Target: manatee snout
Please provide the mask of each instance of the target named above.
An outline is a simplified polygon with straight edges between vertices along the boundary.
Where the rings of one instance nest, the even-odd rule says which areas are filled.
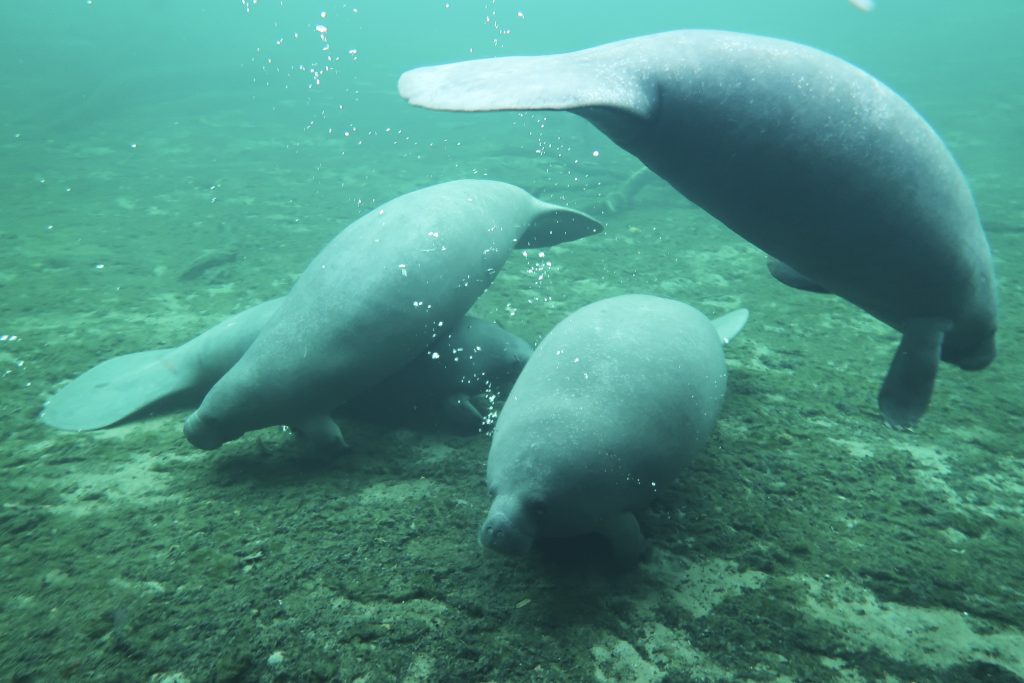
[[[948,335],[944,341],[942,349],[942,360],[956,365],[964,370],[973,371],[984,369],[994,360],[996,353],[995,333],[993,329],[990,333],[964,341]]]
[[[533,346],[521,338],[515,337],[514,339],[510,339],[506,347],[506,351],[510,359],[509,364],[514,368],[517,376],[518,373],[530,358],[533,352]]]
[[[183,430],[185,436],[192,445],[203,450],[215,450],[232,438],[225,437],[217,422],[200,416],[198,411],[193,413],[186,419]]]
[[[495,500],[487,517],[480,528],[478,539],[481,546],[508,555],[525,555],[532,546],[534,535],[534,529],[523,514],[520,505],[509,505],[507,501],[499,497]]]

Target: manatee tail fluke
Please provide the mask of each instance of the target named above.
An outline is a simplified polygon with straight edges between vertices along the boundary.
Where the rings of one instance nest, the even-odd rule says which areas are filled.
[[[84,431],[104,428],[122,420],[161,400],[192,388],[190,375],[183,374],[172,364],[165,361],[172,350],[162,349],[129,354],[110,359],[85,372],[58,391],[47,403],[40,417],[43,422],[58,429],[73,431]]]
[[[608,58],[608,46],[603,46],[601,55],[592,58],[593,49],[564,54],[528,57],[506,57],[486,59],[413,69],[401,75],[398,86],[400,95],[414,105],[430,109],[453,111],[551,110],[575,110],[592,107],[609,107],[628,111],[639,116],[645,116],[650,109],[648,93],[637,83],[626,82],[622,73],[615,73],[615,60]]]
[[[740,308],[715,319],[712,322],[723,344],[727,344],[738,335],[745,325],[749,317],[749,313],[748,309]]]

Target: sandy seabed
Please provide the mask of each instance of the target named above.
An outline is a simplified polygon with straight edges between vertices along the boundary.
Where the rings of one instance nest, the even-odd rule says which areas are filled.
[[[541,130],[529,116],[490,119],[496,134],[465,140],[464,118],[443,129],[382,132],[357,142],[302,133],[283,139],[263,123],[225,114],[157,127],[99,127],[68,137],[32,130],[2,143],[5,217],[0,233],[0,409],[4,434],[0,451],[0,676],[11,681],[1000,681],[1024,681],[1024,518],[1022,282],[1013,265],[1024,256],[1021,206],[999,203],[1015,182],[988,172],[976,186],[983,213],[998,217],[990,236],[1001,276],[1001,356],[989,370],[973,374],[942,367],[930,411],[913,434],[886,429],[874,401],[898,338],[895,333],[840,299],[789,290],[769,277],[761,254],[657,181],[640,187],[612,213],[602,204],[639,165],[610,147],[599,159],[562,141],[587,133],[568,117]],[[744,305],[751,323],[727,349],[731,386],[719,427],[704,454],[640,519],[653,547],[649,560],[630,570],[616,568],[596,538],[544,547],[524,560],[484,552],[474,539],[489,502],[483,481],[488,436],[458,437],[342,418],[353,453],[340,457],[310,455],[278,429],[253,433],[212,453],[196,451],[182,438],[180,411],[90,434],[54,432],[36,419],[43,403],[63,382],[110,356],[181,343],[231,313],[285,292],[306,263],[340,228],[377,204],[422,186],[464,176],[511,181],[546,199],[605,214],[606,233],[579,242],[514,256],[473,311],[534,342],[570,311],[600,298],[633,291],[678,298],[713,316]]]

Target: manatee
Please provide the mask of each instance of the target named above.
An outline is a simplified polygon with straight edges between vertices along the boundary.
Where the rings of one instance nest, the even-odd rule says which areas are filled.
[[[970,371],[985,368],[994,358],[997,321],[996,287],[989,247],[964,175],[937,134],[903,98],[865,72],[826,52],[783,40],[722,31],[684,30],[639,37],[566,54],[489,59],[416,69],[400,76],[399,93],[416,106],[455,111],[526,110],[568,110],[582,116],[711,215],[821,289],[839,295],[903,334],[879,395],[880,411],[891,426],[909,429],[926,412],[940,359]]]
[[[106,360],[65,385],[48,401],[40,417],[49,426],[70,431],[85,431],[105,428],[131,418],[157,413],[165,408],[197,406],[205,394],[242,355],[281,302],[281,297],[238,313],[179,347],[133,353]],[[352,400],[341,412],[375,418],[385,415],[404,424],[424,417],[450,431],[467,435],[485,430],[490,424],[470,399],[482,393],[490,402],[503,397],[533,350],[527,342],[494,323],[468,315],[462,318],[449,334],[435,342],[396,373]]]
[[[348,226],[314,258],[244,354],[208,392],[198,409],[185,421],[184,434],[194,446],[211,450],[252,430],[274,425],[288,425],[318,448],[343,449],[347,445],[330,414],[341,405],[399,370],[455,325],[493,280],[513,249],[548,246],[599,232],[601,225],[582,212],[542,202],[518,187],[494,181],[460,180],[421,189],[385,203]]]
[[[434,343],[396,374],[384,380],[347,405],[343,412],[374,418],[399,418],[405,425],[415,421],[428,424],[438,423],[446,430],[461,434],[472,434],[486,430],[493,420],[496,400],[505,396],[531,355],[534,348],[527,342],[498,325],[467,314],[445,339]],[[482,394],[488,403],[486,414],[482,414],[471,399]]]
[[[497,419],[487,463],[487,482],[493,502],[478,535],[482,546],[507,554],[524,555],[539,537],[567,537],[596,532],[608,538],[618,559],[632,563],[644,553],[645,545],[635,515],[680,474],[709,439],[726,392],[726,368],[722,345],[742,329],[748,313],[742,308],[712,322],[690,305],[658,297],[634,294],[615,297],[587,305],[558,323],[538,346],[517,379]]]

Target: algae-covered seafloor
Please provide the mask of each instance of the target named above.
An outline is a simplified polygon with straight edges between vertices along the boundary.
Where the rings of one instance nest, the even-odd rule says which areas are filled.
[[[789,290],[769,278],[763,256],[658,181],[635,184],[610,212],[605,203],[639,166],[570,116],[500,115],[486,120],[403,114],[406,125],[349,140],[279,123],[302,115],[303,102],[277,102],[277,119],[224,108],[179,119],[124,118],[67,132],[29,125],[0,141],[4,223],[0,228],[0,405],[3,435],[0,456],[0,675],[14,681],[1016,681],[1024,679],[1024,462],[1021,458],[1024,284],[1016,267],[1024,256],[1020,169],[983,155],[996,131],[1019,138],[1020,92],[1000,107],[944,108],[940,128],[971,177],[996,255],[1001,301],[1000,356],[991,368],[973,375],[943,366],[929,413],[915,433],[892,432],[878,419],[875,395],[897,341],[896,334],[841,300]],[[196,451],[181,437],[182,412],[81,435],[54,431],[37,421],[40,407],[62,382],[114,355],[180,343],[233,312],[283,293],[313,255],[342,227],[378,204],[423,185],[461,177],[489,177],[519,184],[539,196],[603,214],[605,234],[560,247],[515,255],[473,311],[534,342],[568,312],[607,295],[643,292],[678,298],[714,316],[743,305],[752,311],[748,327],[727,349],[731,386],[716,434],[700,460],[640,520],[654,547],[650,559],[630,571],[614,568],[600,543],[589,539],[546,547],[524,560],[483,552],[474,539],[488,504],[483,478],[488,437],[454,437],[347,419],[344,426],[354,452],[339,458],[310,456],[285,433],[265,429],[211,453]]]

